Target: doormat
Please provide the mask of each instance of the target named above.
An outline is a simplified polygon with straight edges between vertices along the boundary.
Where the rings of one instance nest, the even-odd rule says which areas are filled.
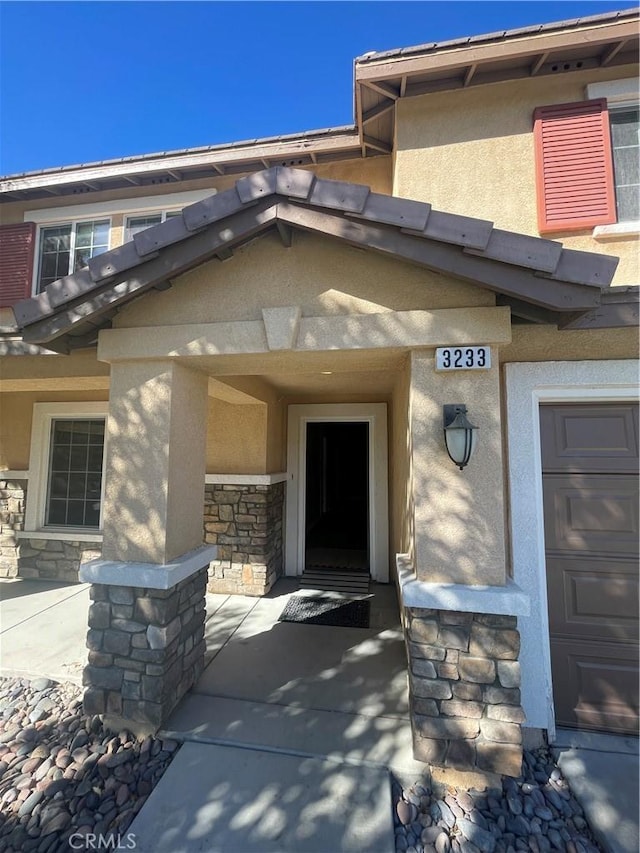
[[[341,627],[369,628],[370,618],[370,599],[346,600],[327,597],[314,597],[292,596],[277,621]]]

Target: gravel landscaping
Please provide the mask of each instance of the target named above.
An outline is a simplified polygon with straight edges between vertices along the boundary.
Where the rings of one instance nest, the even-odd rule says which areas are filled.
[[[502,789],[461,791],[450,787],[441,798],[419,782],[404,790],[394,790],[396,853],[515,853],[520,850],[535,853],[554,853],[559,850],[568,853],[598,853],[601,849],[594,839],[581,808],[546,747],[537,750],[524,752],[523,775],[516,779],[503,777]]]
[[[136,739],[129,731],[106,732],[99,717],[83,715],[81,702],[82,690],[76,685],[43,679],[0,679],[0,850],[4,853],[53,853],[85,848],[83,839],[100,836],[125,843],[128,827],[167,768],[178,748],[177,742],[150,737]],[[555,853],[600,853],[583,813],[547,748],[524,752],[523,775],[517,779],[503,777],[502,789],[461,791],[449,787],[441,797],[419,782],[404,790],[394,785],[396,853]]]
[[[0,678],[0,850],[4,853],[51,853],[86,848],[83,839],[92,836],[125,840],[127,829],[170,763],[178,747],[177,742],[149,737],[139,740],[124,730],[115,735],[104,730],[100,718],[82,714],[82,689],[72,684],[61,684],[42,678],[32,680]]]

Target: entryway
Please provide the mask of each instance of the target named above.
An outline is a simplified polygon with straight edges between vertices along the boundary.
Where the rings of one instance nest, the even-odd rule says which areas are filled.
[[[290,406],[288,422],[288,476],[286,535],[286,575],[300,577],[302,586],[366,593],[369,579],[384,583],[389,580],[387,454],[387,406],[383,403],[366,404],[318,404]]]
[[[301,582],[304,586],[339,589],[346,585],[368,587],[369,569],[369,505],[368,482],[369,426],[367,422],[322,422],[307,422],[304,569]]]

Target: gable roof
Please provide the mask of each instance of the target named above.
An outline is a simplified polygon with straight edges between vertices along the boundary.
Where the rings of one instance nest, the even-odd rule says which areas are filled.
[[[132,241],[91,259],[88,267],[49,285],[42,294],[17,303],[13,310],[25,343],[40,344],[63,351],[95,343],[98,329],[109,324],[118,308],[151,289],[165,289],[175,277],[216,257],[222,260],[230,258],[234,250],[267,230],[277,229],[284,245],[290,247],[295,229],[310,231],[470,282],[498,293],[499,303],[510,305],[514,314],[538,322],[568,325],[594,309],[603,310],[602,288],[609,286],[619,260],[611,256],[565,249],[559,242],[496,229],[492,222],[434,210],[426,203],[374,193],[367,186],[317,178],[312,172],[276,166],[237,181],[234,187],[185,208],[181,215],[137,234]]]

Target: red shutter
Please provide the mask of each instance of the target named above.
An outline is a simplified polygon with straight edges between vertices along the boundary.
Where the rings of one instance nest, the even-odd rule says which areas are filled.
[[[20,223],[0,226],[0,307],[10,307],[19,300],[30,297],[31,293],[34,257],[36,224],[31,222]]]
[[[540,233],[585,229],[616,222],[616,211],[610,131],[606,98],[582,102],[541,107],[534,111],[534,133],[536,160],[536,180],[538,199],[538,223]]]

